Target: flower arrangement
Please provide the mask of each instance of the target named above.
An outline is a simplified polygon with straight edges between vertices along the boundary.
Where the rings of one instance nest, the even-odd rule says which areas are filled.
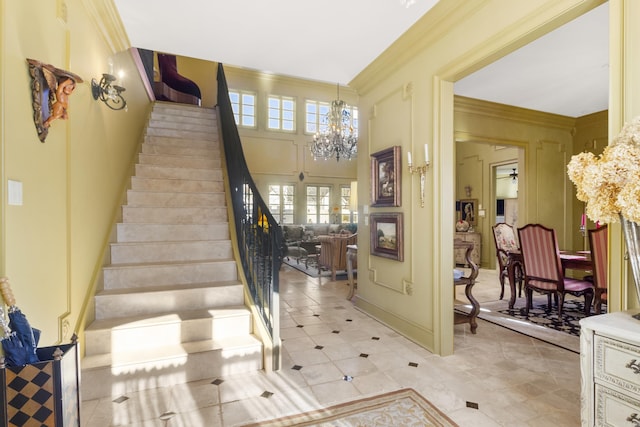
[[[621,215],[633,222],[640,223],[640,115],[624,125],[620,132],[599,157],[589,152],[584,152],[573,156],[567,167],[568,176],[575,185],[577,190],[576,197],[580,200],[586,202],[586,214],[591,220],[607,223],[618,222]]]

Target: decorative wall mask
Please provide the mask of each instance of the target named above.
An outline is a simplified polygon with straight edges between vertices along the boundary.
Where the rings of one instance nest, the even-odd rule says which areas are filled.
[[[83,82],[82,78],[75,74],[32,59],[27,59],[29,66],[29,72],[32,79],[32,85],[33,111],[34,122],[40,141],[44,143],[47,136],[49,128],[55,119],[68,119],[68,114],[69,96],[72,94],[77,84]]]

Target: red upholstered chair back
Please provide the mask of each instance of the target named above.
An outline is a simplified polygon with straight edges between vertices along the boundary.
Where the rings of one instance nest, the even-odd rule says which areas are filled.
[[[596,288],[607,289],[608,248],[608,230],[606,225],[597,229],[588,231],[593,265],[593,281]]]
[[[557,287],[562,291],[564,284],[564,280],[555,231],[538,224],[529,224],[524,227],[518,229],[521,253],[522,253],[525,275],[528,279],[536,281],[536,287],[546,288],[551,289]]]

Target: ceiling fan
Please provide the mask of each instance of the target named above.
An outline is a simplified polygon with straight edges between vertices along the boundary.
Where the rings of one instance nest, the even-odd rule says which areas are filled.
[[[518,173],[516,169],[517,168],[512,168],[512,172],[510,174],[499,177],[496,179],[511,179],[513,183],[517,183]]]

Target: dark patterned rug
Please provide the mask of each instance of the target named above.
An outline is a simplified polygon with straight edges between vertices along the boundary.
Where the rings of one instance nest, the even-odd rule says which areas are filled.
[[[533,309],[529,309],[529,316],[528,321],[536,325],[542,326],[573,335],[579,337],[580,335],[580,328],[579,321],[585,317],[584,310],[584,299],[572,299],[564,301],[563,313],[562,320],[558,316],[558,311],[555,302],[550,310],[546,301],[542,303],[534,298]],[[522,320],[526,320],[524,307],[516,307],[512,310],[507,309],[497,310],[499,313]],[[606,304],[602,304],[602,314],[607,312]]]

